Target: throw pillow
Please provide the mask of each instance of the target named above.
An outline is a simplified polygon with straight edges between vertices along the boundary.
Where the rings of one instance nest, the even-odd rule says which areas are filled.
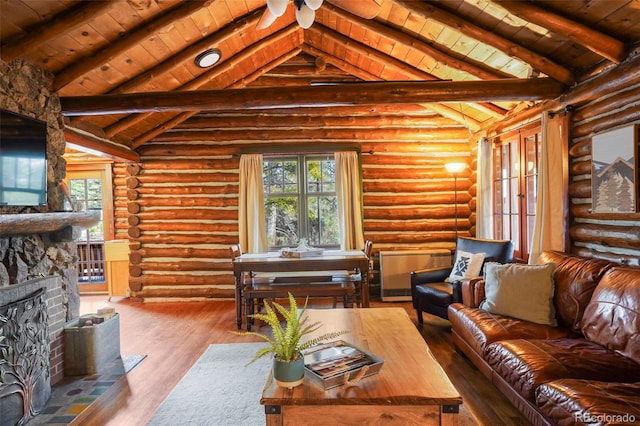
[[[480,305],[480,309],[490,312],[549,326],[557,326],[553,298],[555,289],[553,277],[556,266],[553,262],[540,265],[510,264],[503,264],[492,262],[487,262],[484,267],[485,294],[486,298]]]
[[[448,279],[449,282],[476,277],[481,275],[480,274],[486,253],[471,253],[459,250],[457,252],[455,261],[452,270]]]

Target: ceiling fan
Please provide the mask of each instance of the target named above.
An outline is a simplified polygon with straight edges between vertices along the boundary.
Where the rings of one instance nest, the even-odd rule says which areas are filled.
[[[355,15],[365,19],[372,19],[380,12],[382,0],[325,0],[328,2]],[[307,29],[313,24],[315,17],[315,11],[322,6],[323,0],[291,0],[296,10],[296,19],[298,23],[302,28]],[[290,0],[267,0],[267,8],[256,25],[257,29],[264,29],[270,26],[276,19],[284,14],[289,4]]]

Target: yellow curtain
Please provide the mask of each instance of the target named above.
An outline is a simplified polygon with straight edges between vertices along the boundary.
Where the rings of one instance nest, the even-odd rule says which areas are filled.
[[[242,248],[243,252],[254,253],[264,252],[268,251],[265,223],[263,182],[262,177],[262,154],[247,154],[241,156],[239,170],[239,242]]]
[[[364,248],[364,243],[363,222],[361,200],[362,197],[361,190],[359,166],[357,153],[353,151],[334,152],[336,168],[336,190],[341,241],[341,250],[360,250]]]
[[[535,264],[541,252],[548,250],[566,251],[566,236],[568,208],[567,203],[568,171],[568,132],[569,118],[568,113],[554,114],[552,118],[547,112],[542,115],[542,142],[538,176],[538,193],[536,209],[536,217],[531,242],[529,264]]]

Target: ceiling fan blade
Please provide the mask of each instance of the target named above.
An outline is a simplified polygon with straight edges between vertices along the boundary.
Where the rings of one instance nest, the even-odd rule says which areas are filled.
[[[380,13],[382,0],[326,0],[326,1],[359,17],[366,19],[373,19]]]
[[[269,27],[277,18],[274,14],[273,15],[269,9],[270,8],[265,8],[265,10],[261,17],[256,25],[257,30],[258,29],[265,29]]]

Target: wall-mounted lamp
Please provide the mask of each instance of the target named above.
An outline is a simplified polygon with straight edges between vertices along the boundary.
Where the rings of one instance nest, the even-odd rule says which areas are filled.
[[[447,172],[453,175],[454,179],[454,201],[455,229],[456,241],[457,243],[458,231],[458,210],[457,208],[458,204],[457,199],[457,175],[461,173],[466,167],[466,163],[460,162],[445,163],[445,168]]]
[[[221,58],[221,52],[217,49],[209,49],[196,56],[194,61],[197,66],[201,68],[207,68],[212,66],[218,62]]]

